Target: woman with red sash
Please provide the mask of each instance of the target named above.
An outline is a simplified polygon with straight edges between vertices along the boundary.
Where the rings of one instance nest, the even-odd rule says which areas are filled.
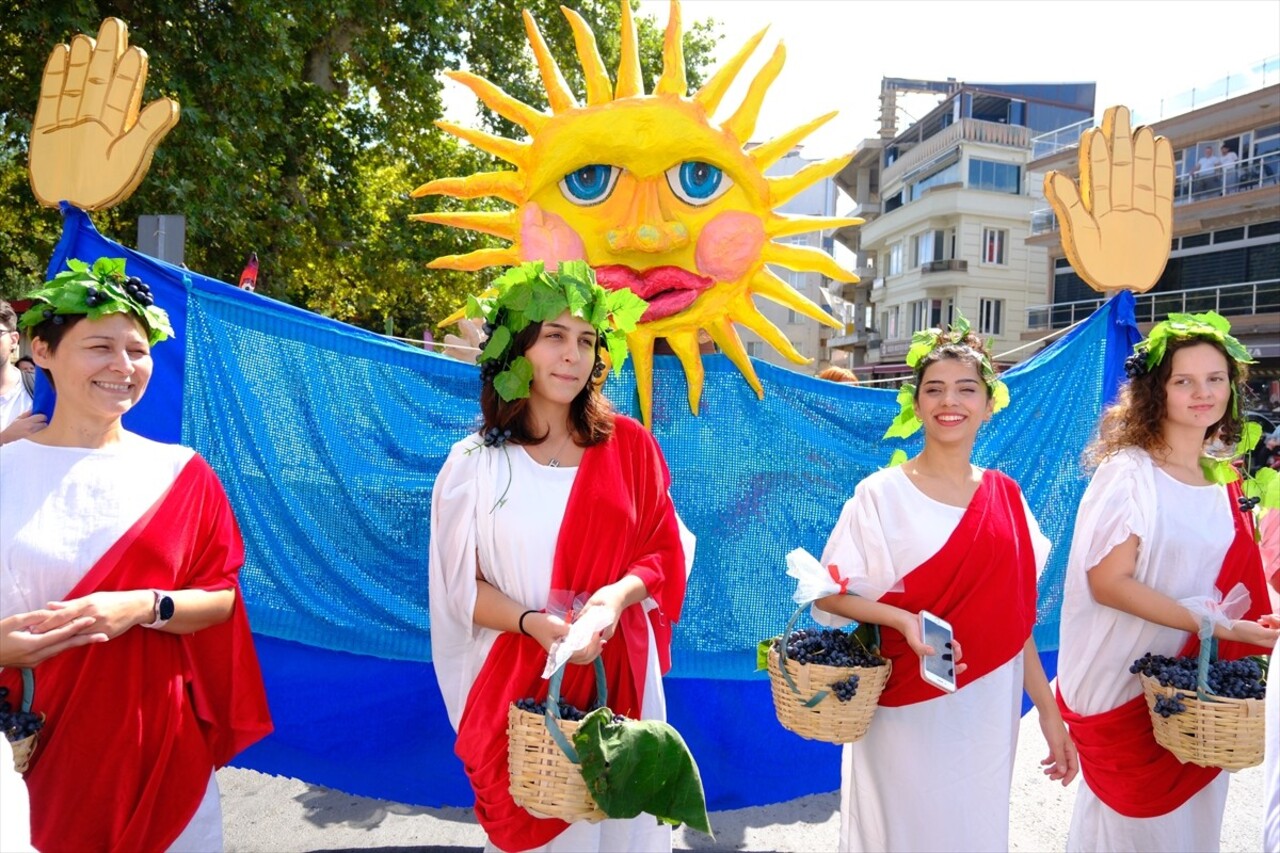
[[[432,502],[429,593],[433,663],[450,719],[458,733],[455,749],[475,790],[477,818],[489,837],[489,849],[635,851],[671,850],[670,828],[648,816],[590,824],[539,818],[514,803],[509,793],[507,723],[509,704],[524,697],[546,698],[548,682],[541,677],[551,645],[568,633],[570,615],[554,605],[583,597],[578,616],[602,608],[606,626],[569,660],[560,698],[586,711],[595,694],[593,659],[603,659],[610,708],[631,718],[666,719],[661,674],[668,669],[671,630],[681,613],[692,538],[685,544],[668,491],[669,475],[657,443],[637,422],[614,413],[593,379],[603,379],[602,348],[617,355],[625,340],[622,329],[645,305],[628,291],[609,292],[598,286],[586,264],[564,264],[558,273],[543,272],[541,264],[525,264],[497,280],[495,295],[479,300],[490,336],[481,358],[482,430],[456,443],[436,480]]]
[[[1241,508],[1237,483],[1227,487],[1209,481],[1202,465],[1209,446],[1235,447],[1242,427],[1237,400],[1251,358],[1221,317],[1213,313],[1173,318],[1155,326],[1125,365],[1130,377],[1116,403],[1103,414],[1098,437],[1086,452],[1086,462],[1097,467],[1078,510],[1064,590],[1057,695],[1079,753],[1085,782],[1078,791],[1066,849],[1081,851],[1217,851],[1229,776],[1221,771],[1182,763],[1155,742],[1140,683],[1129,667],[1146,653],[1169,656],[1198,653],[1198,618],[1185,605],[1197,599],[1220,600],[1241,585],[1248,594],[1248,608],[1238,621],[1223,620],[1214,629],[1222,659],[1267,653],[1278,635],[1268,605],[1251,513]]]
[[[91,640],[51,655],[6,656],[0,679],[14,705],[23,692],[19,666],[34,667],[34,711],[46,718],[26,780],[29,789],[32,843],[38,850],[116,851],[221,850],[222,825],[215,769],[272,729],[237,580],[244,550],[232,510],[214,472],[192,449],[153,442],[124,430],[120,418],[142,398],[152,371],[150,347],[171,334],[166,313],[155,307],[146,284],[124,276],[124,261],[103,259],[90,266],[77,262],[32,296],[35,303],[20,323],[31,330],[33,356],[58,394],[48,428],[0,448],[0,617],[21,622],[11,639],[74,627]]]
[[[856,594],[822,598],[814,609],[815,618],[836,628],[853,620],[880,625],[883,652],[894,668],[866,737],[843,748],[840,851],[1008,850],[1011,778],[1024,687],[1035,703],[1050,752],[1044,773],[1066,785],[1075,775],[1075,758],[1030,634],[1036,617],[1036,581],[1050,550],[1015,482],[997,471],[975,468],[970,459],[978,429],[1007,396],[981,343],[961,316],[949,332],[929,330],[908,355],[916,381],[892,434],[910,434],[922,421],[925,435],[922,453],[899,466],[880,470],[859,483],[830,536],[822,559]],[[946,619],[954,629],[957,691],[950,695],[922,680],[919,656],[935,652],[922,642],[917,622],[922,609]]]

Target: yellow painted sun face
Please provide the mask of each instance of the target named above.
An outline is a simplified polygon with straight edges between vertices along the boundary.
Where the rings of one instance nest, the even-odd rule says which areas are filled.
[[[515,166],[514,170],[435,180],[416,189],[413,196],[497,197],[513,204],[512,211],[419,214],[414,219],[490,233],[511,241],[511,246],[437,258],[433,268],[474,270],[541,259],[550,265],[566,260],[586,259],[606,288],[629,287],[651,304],[638,328],[627,339],[635,364],[642,416],[650,424],[654,340],[664,337],[680,360],[688,381],[690,407],[696,415],[704,379],[697,334],[704,329],[739,369],[759,397],[764,393],[734,325],[745,325],[794,362],[808,363],[783,333],[757,309],[752,298],[758,294],[838,329],[840,323],[765,267],[768,262],[799,271],[816,271],[843,283],[859,280],[818,249],[771,242],[776,238],[860,223],[861,219],[784,216],[774,209],[844,166],[848,157],[812,164],[791,177],[767,177],[764,171],[835,114],[831,113],[764,144],[747,148],[765,93],[780,71],[785,57],[781,44],[755,77],[741,106],[719,125],[710,117],[764,34],[757,34],[691,98],[686,95],[679,3],[673,0],[664,43],[664,69],[653,94],[643,92],[636,35],[628,2],[621,2],[622,55],[615,85],[609,80],[589,26],[575,13],[566,9],[587,83],[587,104],[577,104],[530,14],[524,13],[525,26],[551,106],[548,114],[514,99],[492,84],[466,72],[450,73],[497,113],[524,128],[530,136],[521,142],[441,122],[441,127]]]

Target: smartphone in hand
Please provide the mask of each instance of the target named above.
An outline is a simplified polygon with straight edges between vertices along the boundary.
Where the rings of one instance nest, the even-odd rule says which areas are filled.
[[[949,623],[930,612],[922,610],[919,614],[920,624],[920,634],[924,643],[934,649],[935,654],[921,657],[921,677],[927,682],[948,693],[954,693],[957,687],[953,649],[953,630]]]

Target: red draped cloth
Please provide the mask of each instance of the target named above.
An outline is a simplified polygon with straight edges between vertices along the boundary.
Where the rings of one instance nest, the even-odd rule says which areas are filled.
[[[1124,816],[1134,818],[1158,817],[1177,809],[1214,780],[1221,770],[1182,762],[1156,742],[1144,694],[1106,712],[1085,716],[1074,713],[1066,704],[1059,689],[1056,698],[1077,749],[1085,781],[1096,796],[1111,809]],[[1236,531],[1214,585],[1223,596],[1238,583],[1244,583],[1251,600],[1244,618],[1253,621],[1268,612],[1269,604],[1262,567],[1260,551],[1255,540],[1252,514],[1235,511],[1241,493],[1237,482],[1227,486]],[[1236,642],[1219,642],[1218,658],[1229,661],[1245,656],[1270,653],[1270,649]],[[1197,656],[1201,647],[1197,634],[1191,634],[1178,656]]]
[[[639,605],[624,609],[614,637],[602,653],[611,708],[617,713],[640,719],[649,650],[646,617],[651,621],[663,673],[669,669],[671,630],[680,615],[685,589],[685,568],[677,521],[668,492],[670,476],[655,439],[634,420],[617,415],[614,433],[607,441],[586,450],[572,487],[556,546],[550,589],[589,594],[630,574],[639,577],[658,606],[647,615]],[[476,794],[475,813],[491,842],[504,851],[519,851],[544,845],[569,826],[563,820],[535,818],[512,800],[509,791],[507,721],[509,704],[523,697],[545,698],[548,685],[541,677],[547,654],[533,638],[505,631],[498,636],[469,694],[459,725],[456,749]],[[587,708],[595,696],[594,667],[567,667],[560,697],[580,708]]]
[[[957,678],[958,690],[1000,667],[1022,651],[1036,618],[1036,564],[1033,544],[1020,491],[1015,481],[999,472],[988,469],[954,532],[939,552],[903,577],[902,590],[884,594],[879,601],[913,612],[927,610],[950,622],[968,668]],[[894,663],[891,675],[879,704],[892,707],[914,704],[944,695],[940,689],[921,679],[919,660],[899,631],[881,627],[881,652]]]
[[[230,620],[192,634],[180,635],[136,627],[109,641],[65,651],[36,667],[34,711],[47,715],[33,763],[26,776],[30,797],[33,846],[42,851],[157,851],[167,849],[189,823],[206,792],[211,772],[272,730],[259,668],[237,579],[244,548],[235,519],[217,476],[197,455],[186,464],[166,493],[107,552],[64,598],[74,599],[94,592],[145,589],[234,589],[237,595]],[[0,676],[15,697],[21,694],[20,670],[7,667]]]

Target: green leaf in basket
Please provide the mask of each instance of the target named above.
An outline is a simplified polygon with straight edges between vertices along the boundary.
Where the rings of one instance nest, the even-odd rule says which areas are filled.
[[[759,641],[757,648],[757,664],[756,671],[766,670],[768,666],[768,655],[775,642],[781,637],[773,637]]]
[[[572,737],[581,761],[581,772],[593,799],[609,818],[631,818],[645,812],[670,825],[686,824],[691,828],[712,836],[706,808],[704,791],[696,763],[678,732],[666,722],[655,720],[613,722],[613,712],[608,708],[600,708],[588,714]]]

